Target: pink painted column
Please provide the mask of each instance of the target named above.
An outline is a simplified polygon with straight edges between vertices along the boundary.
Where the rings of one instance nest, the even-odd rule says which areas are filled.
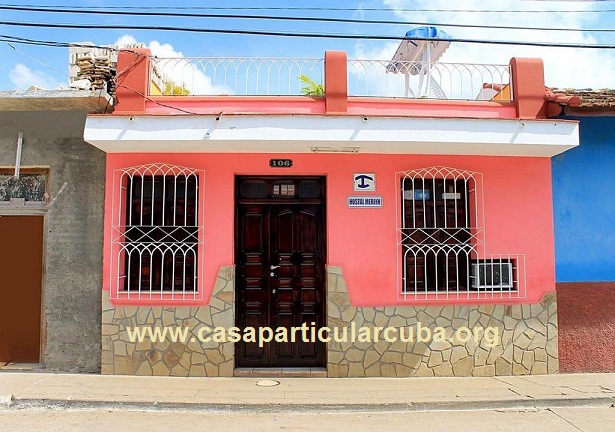
[[[513,100],[517,108],[517,117],[520,119],[542,119],[547,117],[547,103],[545,97],[544,68],[542,59],[536,58],[512,58],[510,62],[511,70],[511,77],[513,93]]]
[[[117,68],[118,72],[117,78],[116,103],[114,114],[141,114],[145,113],[146,105],[146,97],[149,92],[149,77],[150,59],[151,53],[149,49],[132,49],[120,51],[118,58]]]
[[[325,51],[325,102],[327,114],[343,114],[347,113],[348,106],[347,66],[347,56],[345,51]]]

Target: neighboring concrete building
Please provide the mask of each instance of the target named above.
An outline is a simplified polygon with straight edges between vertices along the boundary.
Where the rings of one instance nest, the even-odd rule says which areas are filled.
[[[580,146],[553,158],[553,180],[556,257],[556,274],[558,301],[560,369],[564,372],[598,372],[615,371],[615,90],[559,90],[555,89],[553,96],[561,102],[561,109],[551,111],[559,119],[578,121],[580,125]]]
[[[509,66],[451,65],[414,60],[386,62],[347,60],[344,52],[326,52],[324,60],[270,59],[154,59],[148,50],[123,51],[118,57],[117,105],[113,114],[87,116],[84,140],[106,152],[102,305],[102,374],[222,376],[275,372],[287,367],[302,367],[302,373],[342,377],[369,376],[466,376],[555,373],[558,369],[551,157],[578,146],[578,123],[569,120],[548,119],[542,61],[535,59],[512,59]],[[268,342],[261,347],[249,340],[199,339],[215,327],[292,327],[304,323],[326,336],[325,328],[379,327],[444,329],[445,339],[413,342],[378,340]],[[128,332],[139,326],[190,328],[186,340],[132,341]],[[496,327],[500,339],[492,344],[486,336],[460,341],[459,328]],[[150,78],[156,74],[183,88],[175,96],[164,96]],[[298,79],[302,73],[313,79],[302,97]]]
[[[103,111],[109,104],[102,93],[69,90],[0,91],[0,297],[0,366],[15,363],[31,363],[51,370],[93,372],[100,371],[100,288],[102,281],[102,234],[105,163],[105,154],[84,142],[83,131],[86,115]]]

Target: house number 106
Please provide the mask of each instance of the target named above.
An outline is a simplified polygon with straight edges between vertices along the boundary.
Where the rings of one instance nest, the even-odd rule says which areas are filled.
[[[291,159],[271,159],[269,163],[269,166],[275,168],[283,168],[292,167],[293,163]]]

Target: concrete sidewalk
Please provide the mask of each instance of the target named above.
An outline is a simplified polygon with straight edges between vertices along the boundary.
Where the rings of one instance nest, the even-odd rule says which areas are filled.
[[[316,409],[336,411],[369,410],[403,411],[550,408],[577,406],[597,406],[606,407],[615,405],[615,374],[570,374],[535,376],[448,378],[410,378],[406,379],[386,378],[336,379],[316,378],[206,378],[150,377],[14,372],[0,372],[0,409],[49,408],[60,407],[81,408],[197,410],[202,411],[229,410],[248,411],[252,410],[291,411]]]

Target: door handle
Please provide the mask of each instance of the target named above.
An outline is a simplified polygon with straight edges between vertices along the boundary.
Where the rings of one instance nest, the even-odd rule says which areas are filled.
[[[272,270],[274,270],[281,267],[280,265],[271,265],[270,268]]]

